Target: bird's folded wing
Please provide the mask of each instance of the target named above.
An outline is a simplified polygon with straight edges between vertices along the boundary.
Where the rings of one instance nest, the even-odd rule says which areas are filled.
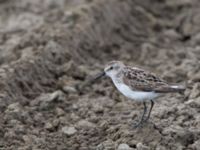
[[[124,70],[124,75],[123,79],[124,83],[128,85],[131,89],[137,91],[153,92],[166,93],[167,91],[169,92],[171,90],[169,85],[163,80],[151,73],[137,68],[133,68],[127,67],[125,71]]]

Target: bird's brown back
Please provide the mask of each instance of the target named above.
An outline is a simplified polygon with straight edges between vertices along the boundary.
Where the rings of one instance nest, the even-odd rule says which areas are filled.
[[[129,86],[132,90],[137,91],[154,92],[161,93],[178,92],[179,92],[179,90],[178,88],[174,88],[165,81],[154,74],[150,72],[142,70],[143,69],[133,68],[127,66],[127,67],[124,68],[123,73],[123,82]]]

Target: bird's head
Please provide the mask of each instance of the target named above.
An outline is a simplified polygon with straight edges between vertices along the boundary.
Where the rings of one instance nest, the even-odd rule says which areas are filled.
[[[106,65],[106,66],[104,70],[105,74],[106,75],[110,77],[112,77],[119,73],[124,67],[125,66],[122,62],[118,61],[112,61],[110,62]]]
[[[96,75],[96,77],[92,80],[94,81],[106,75],[107,76],[111,77],[111,78],[113,77],[122,70],[125,66],[122,62],[118,61],[112,61],[107,64],[102,72]]]

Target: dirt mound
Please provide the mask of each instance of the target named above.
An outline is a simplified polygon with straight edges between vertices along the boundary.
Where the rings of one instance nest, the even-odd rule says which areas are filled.
[[[57,1],[53,0],[36,1],[26,0],[6,1],[0,0],[0,85],[0,118],[0,149],[7,149],[78,149],[82,150],[95,149],[101,150],[106,149],[137,149],[141,150],[148,149],[198,149],[200,134],[199,130],[200,120],[199,114],[200,86],[200,67],[199,62],[200,58],[199,35],[199,5],[197,0],[187,1],[183,0],[177,1],[150,0],[146,1],[134,0],[112,0],[108,1],[104,0],[83,1],[77,0],[70,1],[64,0]],[[120,60],[132,66],[139,66],[159,74],[171,83],[187,84],[187,89],[183,95],[171,94],[159,98],[153,111],[150,123],[142,128],[132,129],[133,120],[136,120],[142,109],[142,105],[128,100],[116,91],[109,79],[102,80],[79,91],[75,85],[82,85],[93,75],[99,72],[109,60]]]

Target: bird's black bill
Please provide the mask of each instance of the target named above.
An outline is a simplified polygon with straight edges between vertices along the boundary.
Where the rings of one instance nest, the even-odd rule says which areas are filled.
[[[96,75],[93,79],[93,81],[95,81],[99,79],[104,76],[105,76],[105,72],[104,71]]]
[[[91,79],[89,80],[84,83],[79,87],[77,89],[80,91],[87,86],[91,85],[92,84],[97,80],[104,76],[105,76],[105,72],[104,71],[100,73],[95,76]]]

